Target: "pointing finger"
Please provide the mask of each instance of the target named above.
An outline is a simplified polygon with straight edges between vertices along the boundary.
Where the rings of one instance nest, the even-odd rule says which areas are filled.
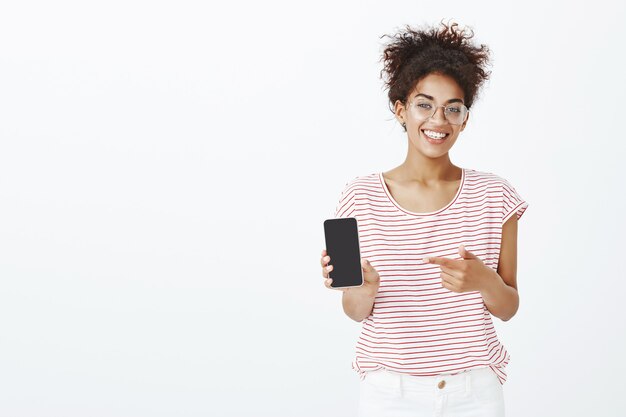
[[[426,257],[422,260],[426,263],[435,264],[443,266],[450,268],[454,268],[455,266],[455,260],[449,258],[441,257]]]

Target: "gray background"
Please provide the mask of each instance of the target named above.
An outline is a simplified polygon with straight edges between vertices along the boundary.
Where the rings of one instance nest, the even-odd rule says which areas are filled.
[[[518,257],[519,313],[508,323],[495,319],[498,335],[511,354],[505,391],[507,416],[625,416],[623,397],[624,359],[624,209],[624,121],[625,5],[618,2],[499,2],[435,1],[234,2],[210,6],[206,2],[103,1],[99,2],[1,2],[0,24],[0,416],[355,416],[359,379],[350,366],[360,326],[341,311],[340,293],[324,288],[319,260],[324,244],[322,221],[331,217],[344,184],[352,177],[392,169],[406,158],[406,137],[388,109],[379,74],[382,36],[406,24],[435,24],[451,17],[475,30],[475,40],[490,45],[493,75],[472,109],[471,119],[450,154],[454,164],[497,174],[509,180],[530,205],[519,225]]]

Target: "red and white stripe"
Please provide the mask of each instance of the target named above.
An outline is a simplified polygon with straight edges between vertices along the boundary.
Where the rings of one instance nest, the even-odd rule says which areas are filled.
[[[497,336],[491,317],[479,291],[460,293],[450,291],[442,286],[439,265],[423,263],[422,258],[432,256],[460,259],[458,248],[461,243],[487,265],[497,270],[500,248],[502,226],[514,213],[520,218],[528,205],[508,181],[494,174],[465,168],[455,197],[445,207],[430,213],[415,213],[404,209],[393,199],[380,173],[356,177],[346,184],[335,210],[335,217],[355,217],[358,223],[361,257],[366,258],[379,273],[381,279],[372,314],[363,321],[352,367],[364,379],[366,372],[383,367],[391,371],[420,376],[430,376],[445,373],[455,374],[468,369],[490,366],[498,376],[502,385],[506,380],[505,368],[511,358]]]

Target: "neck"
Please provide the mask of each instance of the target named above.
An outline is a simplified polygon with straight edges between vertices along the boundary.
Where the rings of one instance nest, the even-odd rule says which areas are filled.
[[[408,154],[406,159],[398,168],[405,180],[411,182],[417,182],[426,185],[435,185],[444,182],[458,180],[460,168],[452,164],[447,153],[438,158],[429,158],[423,155],[417,153],[413,155]]]

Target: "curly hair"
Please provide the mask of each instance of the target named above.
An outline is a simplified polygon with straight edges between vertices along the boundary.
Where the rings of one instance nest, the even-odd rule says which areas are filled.
[[[416,30],[407,25],[404,31],[400,31],[392,36],[383,34],[392,40],[386,45],[381,59],[384,63],[384,68],[380,71],[380,76],[385,82],[385,87],[389,89],[390,110],[394,113],[393,106],[398,99],[405,104],[408,96],[418,82],[425,76],[431,73],[438,73],[452,77],[457,82],[464,92],[464,103],[469,110],[473,103],[479,89],[488,78],[491,72],[484,69],[485,65],[489,64],[489,48],[483,44],[476,46],[468,41],[475,35],[470,27],[470,33],[457,29],[458,23],[453,23],[449,26],[443,23],[443,18],[440,23],[443,27],[439,30],[435,28]]]

